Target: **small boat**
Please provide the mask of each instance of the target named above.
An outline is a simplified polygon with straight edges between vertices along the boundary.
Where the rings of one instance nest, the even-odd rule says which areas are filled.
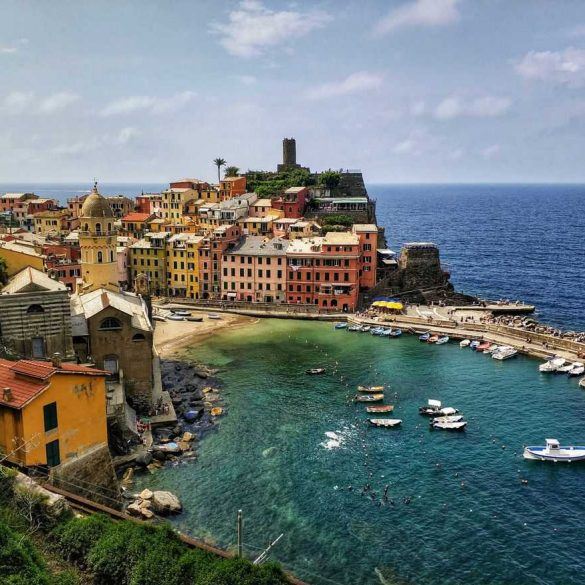
[[[203,321],[203,317],[199,317],[190,316],[186,317],[186,320],[192,322],[201,322]]]
[[[383,337],[388,337],[392,336],[393,331],[391,330],[393,329],[384,329],[382,333],[380,335]]]
[[[498,350],[492,354],[492,358],[500,361],[512,358],[518,354],[518,351],[510,346],[501,346]]]
[[[398,337],[402,335],[402,330],[400,329],[394,329],[390,331],[389,336],[390,337],[394,338]]]
[[[473,340],[475,341],[471,341],[470,346],[471,349],[475,350],[476,348],[481,342],[477,340]]]
[[[347,328],[347,331],[354,332],[358,332],[362,330],[362,327],[359,325],[352,325]]]
[[[467,339],[463,339],[459,344],[461,348],[465,348],[471,345],[471,340]]]
[[[373,405],[375,406],[370,406],[366,407],[366,412],[369,413],[374,413],[378,414],[383,413],[388,413],[393,411],[395,406],[391,405]]]
[[[539,366],[539,371],[542,373],[553,373],[559,370],[567,361],[563,358],[556,357],[558,358],[553,358],[547,361]]]
[[[344,322],[339,322],[341,323],[336,323],[334,326],[335,329],[346,329],[348,326],[348,324]]]
[[[164,316],[160,315],[153,315],[153,320],[157,321],[161,321],[162,322],[166,321],[166,318]]]
[[[362,327],[361,325],[361,332],[369,332],[371,328],[371,327],[367,325],[363,325]]]
[[[218,320],[222,318],[219,314],[215,313],[209,313],[208,316],[209,319],[213,319]]]
[[[325,373],[327,369],[323,368],[310,368],[312,369],[308,369],[304,372],[308,375],[320,375]]]
[[[357,387],[358,391],[358,392],[374,394],[381,393],[385,392],[384,391],[384,386],[371,386],[373,387],[365,386],[361,386],[361,385]]]
[[[467,421],[447,422],[436,422],[433,420],[430,425],[431,429],[435,429],[455,431],[460,431],[464,430],[467,424]]]
[[[579,381],[579,385],[580,387],[585,389],[585,377],[583,378]]]
[[[186,310],[182,309],[171,309],[171,312],[176,315],[180,316],[187,317],[191,315],[191,311]]]
[[[382,335],[385,330],[385,328],[381,327],[375,327],[377,328],[372,328],[369,332],[373,335],[379,336],[377,335]]]
[[[585,446],[560,446],[559,441],[555,439],[546,439],[546,446],[526,446],[523,453],[524,459],[558,462],[568,462],[585,461]]]
[[[427,342],[431,336],[432,335],[428,332],[425,333],[421,335],[420,335],[418,339],[423,342]]]
[[[476,351],[479,352],[483,352],[487,350],[492,346],[491,342],[482,342],[476,347]]]
[[[463,420],[463,415],[446,415],[448,416],[443,416],[435,417],[429,422],[459,422]]]
[[[185,319],[185,317],[175,314],[170,314],[167,318],[168,320],[177,321],[184,321]]]
[[[359,395],[359,394],[354,397],[354,401],[359,402],[379,402],[383,400],[384,398],[384,394],[380,393],[376,394],[367,394]]]
[[[389,419],[371,418],[373,419],[368,419],[369,423],[374,426],[380,427],[391,428],[398,426],[402,423],[402,419]]]
[[[436,342],[436,345],[440,345],[448,343],[450,339],[449,336],[443,336],[438,338]],[[429,341],[430,343],[430,340]]]
[[[585,371],[585,365],[582,363],[577,362],[577,363],[572,364],[572,369],[568,372],[568,376],[572,377],[573,376],[577,376],[582,375]]]
[[[419,414],[427,416],[437,417],[440,416],[449,416],[457,414],[458,410],[454,408],[450,407],[442,407],[441,401],[430,399],[428,401],[428,405],[426,406],[419,407]]]
[[[484,354],[493,354],[499,350],[502,346],[497,346],[499,345],[492,344],[489,348],[483,351]]]
[[[439,340],[439,336],[437,335],[432,335],[427,339],[427,343],[435,343]]]

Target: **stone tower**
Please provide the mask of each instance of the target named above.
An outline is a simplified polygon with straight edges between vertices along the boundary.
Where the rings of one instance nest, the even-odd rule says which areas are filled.
[[[98,191],[96,182],[91,193],[85,200],[80,213],[79,242],[81,253],[82,289],[83,294],[102,287],[114,290],[119,290],[116,251],[117,241],[114,229],[114,215],[107,200]]]
[[[301,167],[296,161],[296,140],[293,138],[283,138],[283,160],[282,164],[278,164],[277,171],[280,172]]]

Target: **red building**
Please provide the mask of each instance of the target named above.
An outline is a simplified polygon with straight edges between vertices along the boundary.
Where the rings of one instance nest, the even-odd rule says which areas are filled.
[[[31,215],[37,213],[57,209],[57,205],[55,200],[51,199],[45,199],[40,198],[36,199],[32,199],[28,201],[27,209],[27,213]]]
[[[121,217],[121,224],[122,228],[121,231],[122,235],[128,235],[138,239],[142,237],[145,232],[148,231],[148,223],[156,217],[153,213],[137,212],[131,212]]]
[[[283,210],[285,218],[302,218],[305,210],[308,194],[308,189],[305,187],[291,187],[285,191],[283,195],[272,201],[272,206],[274,209]]]
[[[161,209],[162,203],[162,197],[160,193],[150,193],[144,194],[136,197],[136,204],[135,208],[137,212],[141,213],[145,213],[152,214],[157,213]]]
[[[357,308],[359,289],[359,239],[357,235],[346,232],[329,232],[325,237],[303,238],[291,240],[287,252],[287,302],[313,304],[324,310],[345,311],[352,312]]]
[[[375,224],[354,224],[352,230],[359,238],[359,249],[360,253],[359,270],[359,278],[360,290],[364,290],[372,288],[376,285],[377,263],[377,247],[378,229]]]

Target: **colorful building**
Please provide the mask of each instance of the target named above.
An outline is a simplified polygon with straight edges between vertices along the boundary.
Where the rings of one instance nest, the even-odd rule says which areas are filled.
[[[64,209],[62,210],[50,210],[44,211],[34,214],[34,234],[46,236],[64,236],[68,234],[74,226],[72,226],[70,213],[68,209]]]
[[[149,231],[149,222],[156,218],[155,214],[151,213],[136,212],[132,212],[124,215],[121,219],[121,233],[125,235],[130,235],[137,239],[142,237],[146,231]]]
[[[277,238],[268,239],[261,236],[244,236],[241,240],[227,248],[223,256],[222,271],[222,299],[252,302],[281,303],[286,301],[286,252],[289,244],[288,240]]]
[[[12,362],[0,358],[0,449],[8,455],[8,460],[19,465],[29,467],[53,467],[76,458],[95,448],[107,445],[106,398],[106,372],[84,366],[62,363],[56,358],[53,363],[24,360]]]
[[[291,218],[302,218],[304,214],[305,209],[308,196],[308,189],[305,187],[291,187],[284,192],[281,196],[273,200],[272,205],[274,208],[283,211],[284,217]]]
[[[366,290],[372,288],[376,285],[377,277],[377,251],[378,229],[375,224],[354,224],[351,231],[358,236],[360,256],[359,265],[359,282],[361,290]]]
[[[134,200],[123,195],[116,195],[105,197],[115,217],[119,219],[135,210],[135,204]]]
[[[130,284],[133,285],[137,277],[142,274],[146,275],[148,280],[150,293],[156,296],[165,294],[167,290],[166,242],[170,234],[162,232],[157,233],[147,232],[145,237],[129,246],[128,251],[128,265]]]

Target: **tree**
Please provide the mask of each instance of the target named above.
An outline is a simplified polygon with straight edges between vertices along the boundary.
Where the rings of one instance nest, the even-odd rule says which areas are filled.
[[[239,174],[240,170],[238,167],[234,166],[227,166],[224,172],[224,177],[237,177]]]
[[[217,158],[213,160],[213,162],[217,167],[218,177],[218,183],[221,179],[220,174],[221,167],[226,165],[226,160],[220,157]]]
[[[319,184],[324,186],[328,188],[334,188],[338,186],[341,179],[341,174],[338,172],[330,169],[319,174]]]

